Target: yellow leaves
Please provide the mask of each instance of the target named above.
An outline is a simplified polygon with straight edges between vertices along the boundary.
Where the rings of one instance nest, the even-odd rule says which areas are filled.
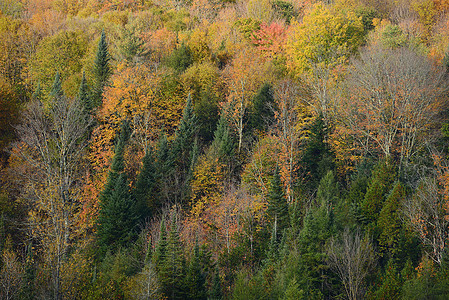
[[[292,72],[296,75],[306,72],[310,72],[311,64],[321,64],[328,67],[334,67],[347,61],[350,55],[354,53],[364,40],[363,32],[363,25],[360,19],[356,17],[353,12],[334,12],[320,4],[316,4],[305,16],[302,23],[293,22],[291,29],[290,36],[287,41],[287,50],[288,66]]]

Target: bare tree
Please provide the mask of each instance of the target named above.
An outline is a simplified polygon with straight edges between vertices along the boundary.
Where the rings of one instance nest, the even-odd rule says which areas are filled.
[[[24,273],[24,269],[16,254],[10,249],[6,249],[1,253],[2,262],[2,266],[0,270],[0,298],[7,300],[11,299],[15,299],[20,289],[22,282]]]
[[[438,101],[443,92],[444,74],[443,68],[435,66],[430,60],[408,48],[390,49],[384,49],[380,46],[373,46],[361,52],[359,59],[353,61],[351,73],[347,81],[347,93],[341,98],[339,109],[344,127],[366,145],[366,139],[370,141],[368,148],[372,151],[378,148],[387,157],[397,152],[402,163],[411,157],[416,149],[417,139],[422,138],[438,111]]]
[[[363,283],[375,263],[375,254],[371,243],[367,237],[362,238],[361,233],[357,231],[352,234],[347,227],[339,241],[332,237],[327,247],[327,262],[332,270],[338,275],[343,284],[348,299],[359,299],[363,298]]]
[[[40,240],[52,277],[53,299],[61,299],[61,268],[74,235],[75,218],[79,203],[77,186],[79,182],[81,161],[86,143],[85,139],[89,123],[81,106],[76,100],[72,100],[65,97],[59,97],[49,104],[49,108],[45,109],[40,102],[34,101],[29,104],[23,115],[22,124],[16,128],[20,141],[18,145],[22,150],[19,154],[27,167],[25,175],[27,180],[26,192],[22,196],[28,200],[30,209],[29,218],[30,231],[32,236]]]
[[[422,179],[413,197],[409,198],[404,205],[403,211],[405,219],[410,226],[419,236],[423,244],[431,250],[426,252],[432,260],[438,264],[442,264],[442,259],[443,253],[449,239],[449,223],[448,198],[446,193],[448,192],[447,185],[447,178],[448,174],[446,169],[444,173],[432,178],[426,177]],[[446,187],[441,189],[441,186]]]

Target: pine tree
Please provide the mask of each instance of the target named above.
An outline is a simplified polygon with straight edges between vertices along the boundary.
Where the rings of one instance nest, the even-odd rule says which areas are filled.
[[[91,102],[88,84],[87,85],[87,80],[85,76],[85,72],[83,72],[82,78],[79,89],[78,96],[77,96],[79,101],[83,105],[86,112],[90,112],[93,108],[93,106]]]
[[[42,101],[42,89],[39,81],[38,84],[33,94],[32,95],[31,99],[33,100]]]
[[[99,42],[95,60],[94,63],[94,68],[95,86],[91,101],[93,109],[101,105],[104,88],[107,84],[109,78],[112,73],[112,70],[109,63],[111,58],[108,49],[108,45],[106,39],[106,35],[103,29]]]
[[[217,128],[214,133],[214,139],[212,144],[212,148],[216,151],[221,161],[226,163],[229,159],[233,157],[235,147],[235,143],[233,139],[231,134],[226,111],[223,111],[221,115],[218,123]]]
[[[268,205],[267,211],[268,219],[273,227],[274,233],[274,238],[278,241],[282,235],[284,230],[288,227],[289,223],[288,205],[283,188],[283,185],[280,176],[279,169],[277,166],[275,172],[270,182],[267,195]]]
[[[59,71],[57,72],[55,76],[55,77],[50,94],[51,98],[54,99],[58,99],[62,97],[63,95],[62,84]]]

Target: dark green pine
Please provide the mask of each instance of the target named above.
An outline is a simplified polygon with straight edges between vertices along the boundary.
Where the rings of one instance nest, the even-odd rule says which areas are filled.
[[[34,263],[34,258],[32,245],[31,242],[27,248],[27,251],[25,263],[25,273],[23,276],[22,282],[22,286],[20,292],[20,299],[28,300],[35,299],[35,279],[36,277]]]
[[[101,105],[102,99],[103,90],[107,83],[109,78],[112,73],[112,70],[109,63],[111,58],[108,49],[108,45],[106,39],[106,35],[103,29],[100,39],[96,56],[94,63],[95,88],[93,97],[92,102],[93,107],[97,107]]]
[[[213,300],[219,300],[223,299],[223,296],[221,286],[221,280],[219,274],[219,270],[217,266],[215,272],[213,279],[212,286],[210,293],[210,299]]]
[[[275,172],[270,182],[267,195],[268,205],[267,212],[270,223],[273,227],[274,233],[273,233],[277,241],[282,235],[283,231],[288,227],[289,223],[288,205],[283,188],[283,185],[280,176],[279,168],[277,166]]]

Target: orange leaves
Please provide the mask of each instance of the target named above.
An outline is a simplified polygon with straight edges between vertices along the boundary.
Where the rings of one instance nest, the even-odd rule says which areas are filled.
[[[285,52],[286,29],[281,25],[277,23],[271,23],[270,25],[262,23],[259,30],[254,33],[252,40],[253,44],[254,44],[258,47],[265,57],[272,59],[277,58]]]

